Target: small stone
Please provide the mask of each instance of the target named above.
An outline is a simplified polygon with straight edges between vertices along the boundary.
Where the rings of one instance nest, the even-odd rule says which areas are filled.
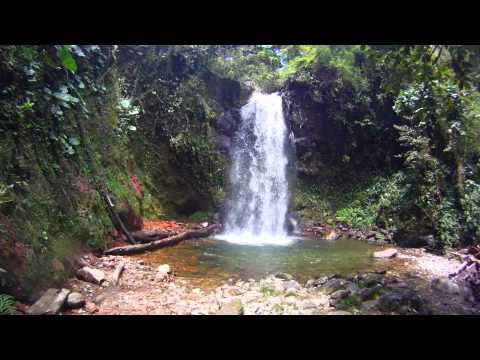
[[[284,280],[293,280],[293,276],[291,274],[285,273],[278,273],[274,275],[276,276],[274,277]]]
[[[92,314],[99,311],[98,307],[92,302],[87,302],[85,305],[85,311],[86,311],[91,314]]]
[[[171,269],[169,265],[167,264],[163,264],[165,265],[161,265],[157,268],[157,272],[159,273],[168,274],[171,272]]]
[[[82,307],[84,305],[85,301],[82,294],[81,294],[77,292],[72,292],[67,297],[65,305],[69,308],[74,309]]]
[[[350,291],[348,290],[337,290],[330,295],[331,299],[338,300],[343,299],[349,295],[350,293]]]
[[[238,300],[234,300],[223,305],[219,311],[218,310],[217,315],[242,315],[244,311],[243,312],[243,307],[242,303]]]
[[[398,253],[399,252],[395,249],[385,249],[387,250],[373,252],[375,253],[372,255],[376,258],[382,258],[386,259],[387,258],[391,258],[395,257]]]

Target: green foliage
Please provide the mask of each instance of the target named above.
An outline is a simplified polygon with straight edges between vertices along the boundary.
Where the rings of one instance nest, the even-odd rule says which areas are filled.
[[[472,238],[472,242],[477,244],[480,243],[480,185],[472,180],[467,180],[466,183],[465,195],[462,200],[462,207],[464,211],[465,216],[465,220],[466,226]]]
[[[69,48],[70,50],[70,46],[66,45],[64,45],[57,51],[57,55],[61,61],[62,64],[64,68],[74,73],[77,71],[77,65],[75,60],[71,54]]]
[[[189,221],[194,222],[204,222],[209,220],[212,216],[212,212],[210,212],[198,211],[189,217]]]
[[[348,206],[339,209],[336,213],[336,220],[344,222],[351,226],[372,226],[376,224],[379,217],[387,208],[390,211],[398,210],[402,207],[402,203],[405,199],[407,188],[405,185],[405,175],[400,172],[386,178],[377,177],[370,180],[366,186],[353,191],[346,195]],[[387,220],[387,226],[392,226],[392,221]]]
[[[15,300],[12,296],[5,294],[0,294],[0,315],[14,315],[16,312]]]
[[[267,91],[274,91],[281,86],[281,82],[279,70],[281,65],[281,55],[276,47],[269,45],[257,45],[255,46],[236,46],[229,49],[215,57],[211,58],[208,65],[211,70],[220,76],[240,81],[245,83],[249,83],[255,87]]]

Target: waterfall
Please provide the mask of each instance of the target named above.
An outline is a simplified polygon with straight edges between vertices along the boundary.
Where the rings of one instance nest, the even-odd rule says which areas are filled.
[[[268,94],[254,92],[249,101],[241,110],[241,116],[242,122],[233,143],[233,152],[230,179],[232,188],[227,207],[225,230],[218,238],[231,242],[254,245],[271,244],[286,245],[292,240],[287,236],[286,221],[288,205],[287,156],[286,145],[288,141],[288,133],[283,113],[282,98],[278,93]]]

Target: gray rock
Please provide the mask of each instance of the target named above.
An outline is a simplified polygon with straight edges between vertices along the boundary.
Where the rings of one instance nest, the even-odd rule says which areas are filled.
[[[325,293],[330,294],[336,291],[344,288],[348,283],[347,281],[343,279],[334,278],[329,280],[322,286],[322,289]]]
[[[294,291],[300,289],[300,285],[297,281],[293,280],[289,280],[291,281],[286,281],[283,283],[283,287],[285,291]]]
[[[346,298],[350,293],[350,291],[348,290],[337,290],[330,295],[331,299],[336,300],[340,300]]]
[[[55,315],[60,311],[64,304],[66,299],[70,292],[71,291],[67,289],[63,289],[59,290],[58,289],[50,288],[38,299],[36,303],[31,306],[27,312],[28,314],[33,315]]]
[[[367,313],[372,311],[376,309],[378,305],[378,300],[369,300],[364,302],[363,302],[361,306],[361,311]]]
[[[360,275],[359,275],[358,279],[360,284],[365,287],[371,287],[376,285],[379,284],[383,285],[385,282],[384,276],[380,274],[370,273],[365,273]]]
[[[287,273],[277,273],[276,275],[275,273],[275,277],[283,280],[293,280],[293,276]]]
[[[77,292],[72,292],[67,296],[65,304],[66,307],[74,309],[82,307],[85,303],[85,299],[84,299],[83,295]]]
[[[318,278],[308,280],[305,285],[306,288],[313,288],[324,285],[330,278],[327,276],[323,276]]]
[[[382,295],[378,300],[378,308],[385,312],[392,312],[397,311],[404,306],[407,306],[414,309],[423,311],[423,304],[416,292],[410,289],[405,289],[396,289],[395,291]]]
[[[243,315],[244,311],[242,303],[238,300],[235,300],[228,303],[224,304],[221,308],[217,313],[217,315]]]
[[[362,301],[365,301],[373,299],[375,295],[379,293],[382,288],[383,287],[379,284],[376,284],[372,287],[368,288],[368,287],[360,289],[357,292]]]
[[[438,291],[449,294],[456,295],[460,294],[460,288],[457,283],[446,277],[440,277],[432,280],[431,284],[432,288]]]
[[[77,271],[76,276],[77,274],[77,277],[85,281],[94,283],[100,285],[106,278],[105,274],[103,271],[85,266]]]

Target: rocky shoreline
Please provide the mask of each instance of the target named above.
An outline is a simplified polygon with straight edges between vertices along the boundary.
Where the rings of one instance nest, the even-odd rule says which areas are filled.
[[[155,268],[140,259],[130,257],[110,256],[96,257],[90,254],[82,256],[81,262],[83,266],[74,278],[67,282],[64,289],[50,290],[52,301],[56,303],[57,314],[93,314],[106,315],[115,314],[186,315],[281,315],[377,315],[480,314],[480,309],[467,290],[448,278],[448,274],[459,266],[459,261],[427,253],[419,249],[397,249],[396,257],[376,260],[385,262],[386,270],[343,276],[339,274],[323,274],[300,284],[291,274],[282,273],[272,274],[261,279],[231,280],[213,289],[194,288],[189,281],[175,275],[175,265],[165,264]],[[121,264],[123,272],[116,285],[113,277]],[[43,312],[36,304],[25,312],[38,314]],[[45,313],[52,313],[52,304],[43,304]]]

